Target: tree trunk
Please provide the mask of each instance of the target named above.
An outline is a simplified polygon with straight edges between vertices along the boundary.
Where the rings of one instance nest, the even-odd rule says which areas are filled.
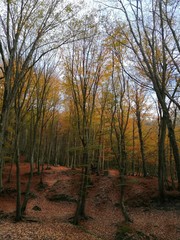
[[[15,147],[16,147],[15,152],[16,171],[16,187],[17,191],[16,204],[16,215],[15,219],[16,221],[20,221],[22,220],[21,203],[21,188],[20,171],[20,161],[19,144],[19,130],[18,119],[16,123],[17,127],[16,125]]]
[[[134,116],[133,119],[133,123],[132,138],[133,143],[132,150],[132,157],[131,166],[132,176],[136,175],[135,174],[135,158],[134,160],[135,156],[135,125]]]
[[[30,166],[30,170],[29,177],[27,185],[24,199],[21,210],[23,215],[24,211],[25,212],[29,198],[31,184],[33,176],[33,170],[34,158],[35,146],[33,146],[32,153],[31,152]]]
[[[120,171],[119,169],[120,175],[120,204],[122,213],[126,222],[132,222],[132,221],[129,216],[124,203],[124,193],[126,184],[125,177],[125,163],[126,159],[125,142],[125,138],[126,137],[122,136],[121,141],[121,155],[119,161]]]
[[[24,211],[25,212],[29,198],[30,189],[33,176],[34,164],[34,156],[36,145],[36,138],[38,122],[36,122],[33,129],[31,130],[33,131],[32,136],[32,145],[30,157],[30,169],[28,183],[27,183],[25,195],[21,210],[23,215]]]
[[[142,161],[143,171],[143,176],[145,177],[147,176],[146,163],[145,158],[144,147],[144,143],[142,131],[141,116],[140,109],[139,111],[139,106],[137,106],[136,113],[137,120],[138,130],[139,136],[140,148]]]
[[[175,133],[173,125],[169,112],[165,103],[166,102],[163,102],[161,97],[159,97],[159,100],[161,100],[161,105],[163,112],[163,116],[164,116],[166,120],[166,124],[168,129],[168,135],[172,149],[173,154],[176,166],[176,169],[178,181],[178,189],[180,192],[180,158],[178,146],[176,139]]]
[[[125,220],[125,222],[132,222],[132,221],[129,216],[124,203],[124,198],[125,184],[126,184],[125,182],[124,169],[121,168],[120,175],[120,205],[123,216]]]
[[[44,162],[45,150],[45,146],[42,147],[41,160],[40,158],[41,165],[40,178],[40,185],[43,185],[43,180],[44,166]]]
[[[2,151],[1,149],[0,158],[0,194],[3,190],[3,178],[2,180],[3,172],[3,158]],[[1,146],[0,148],[2,149]]]
[[[5,108],[4,110],[5,106],[4,108],[3,106],[0,118],[0,192],[3,191],[3,181],[2,177],[3,173],[3,151],[5,139],[5,133],[8,120],[8,112]],[[3,104],[5,104],[4,101]]]
[[[172,149],[175,162],[176,166],[177,175],[178,181],[178,189],[180,192],[180,158],[179,151],[176,139],[175,134],[169,114],[168,115],[166,119],[167,126],[168,130],[168,134],[170,141]]]
[[[165,200],[164,180],[165,180],[165,146],[166,128],[166,119],[163,117],[161,117],[161,119],[159,129],[159,136],[158,153],[158,178],[159,194],[159,198],[161,203],[163,203]]]
[[[86,218],[85,209],[86,196],[87,192],[87,187],[89,175],[88,157],[88,153],[86,152],[83,153],[83,158],[85,165],[85,167],[83,167],[82,177],[80,190],[79,197],[75,214],[73,221],[73,224],[78,225],[81,218]]]
[[[20,174],[20,169],[19,154],[19,149],[17,149],[16,152],[16,185],[17,191],[16,206],[16,221],[18,221],[22,220],[21,204],[21,189]]]
[[[170,145],[169,149],[170,147],[169,155],[170,169],[170,174],[172,186],[173,189],[175,189],[174,173],[174,165],[172,159],[172,148]]]
[[[14,155],[11,161],[11,165],[10,170],[8,176],[7,182],[10,183],[11,182],[11,178],[12,170],[14,162],[16,152],[16,148],[14,151]]]

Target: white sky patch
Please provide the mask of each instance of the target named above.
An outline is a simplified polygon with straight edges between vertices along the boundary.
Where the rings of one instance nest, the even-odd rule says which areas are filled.
[[[94,1],[95,0],[86,0],[84,1],[87,7],[93,8],[95,4]]]
[[[85,4],[82,4],[86,7],[85,8],[84,10],[88,10],[86,11],[92,10],[92,9],[97,7],[97,2],[94,0],[70,0],[70,2],[75,3],[73,4],[78,3],[84,2],[83,3]]]

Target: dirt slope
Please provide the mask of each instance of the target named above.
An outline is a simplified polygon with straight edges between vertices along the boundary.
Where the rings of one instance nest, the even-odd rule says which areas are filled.
[[[16,195],[15,186],[15,167],[14,165],[12,178],[10,183],[5,183],[5,191],[0,196],[0,239],[29,239],[56,240],[76,239],[80,240],[87,239],[98,239],[111,240],[115,239],[118,227],[125,232],[117,239],[139,239],[180,240],[180,198],[178,193],[171,193],[168,201],[165,206],[159,205],[157,201],[157,178],[152,178],[128,177],[126,189],[126,203],[130,215],[133,220],[132,224],[128,226],[128,230],[124,228],[123,219],[118,203],[119,199],[119,179],[118,172],[114,170],[110,170],[108,176],[100,176],[92,175],[91,179],[92,183],[88,187],[88,193],[86,207],[86,211],[89,218],[87,221],[82,221],[79,227],[71,225],[68,220],[73,216],[75,211],[79,185],[80,171],[76,170],[72,170],[64,167],[51,167],[51,169],[45,171],[44,178],[44,187],[39,186],[39,176],[35,173],[31,190],[31,196],[26,213],[25,222],[14,223],[15,199]],[[29,167],[25,162],[21,167],[21,175],[22,193],[24,193],[28,175]],[[9,169],[7,165],[5,171],[4,180],[6,181]]]

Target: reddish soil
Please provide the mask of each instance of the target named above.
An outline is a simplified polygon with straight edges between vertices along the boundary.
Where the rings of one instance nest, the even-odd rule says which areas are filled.
[[[16,223],[14,221],[14,216],[16,200],[15,171],[15,165],[13,168],[11,182],[7,183],[9,168],[6,164],[4,174],[4,192],[0,194],[0,239],[18,239],[29,240],[33,239],[52,240],[69,240],[67,239],[90,240],[100,239],[106,240],[121,239],[173,240],[180,240],[180,194],[177,192],[170,192],[167,197],[167,202],[163,205],[159,204],[157,198],[157,178],[127,177],[126,193],[125,200],[129,215],[133,221],[130,225],[125,224],[119,206],[119,176],[117,170],[109,170],[108,176],[96,176],[95,174],[90,177],[92,182],[88,187],[88,193],[86,205],[86,212],[89,217],[88,220],[82,220],[79,227],[72,225],[69,220],[75,212],[76,206],[76,201],[78,197],[79,181],[81,172],[78,170],[73,170],[63,167],[57,167],[51,166],[50,170],[45,170],[44,175],[44,186],[39,186],[39,176],[34,174],[31,190],[31,198],[29,201],[24,221]],[[25,189],[28,177],[29,165],[26,163],[21,163],[21,175],[22,197],[24,196]],[[58,200],[59,195],[65,199]],[[119,228],[119,239],[116,235]]]

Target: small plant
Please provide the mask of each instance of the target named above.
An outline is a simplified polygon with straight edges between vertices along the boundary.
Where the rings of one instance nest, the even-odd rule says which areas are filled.
[[[130,225],[126,224],[121,225],[118,229],[118,231],[117,231],[115,240],[122,240],[124,239],[133,233],[133,230]]]

